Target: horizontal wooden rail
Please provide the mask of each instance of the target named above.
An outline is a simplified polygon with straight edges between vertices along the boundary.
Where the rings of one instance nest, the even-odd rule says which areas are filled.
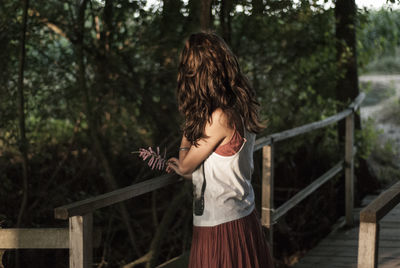
[[[0,229],[0,250],[15,249],[65,249],[69,248],[69,228],[6,228],[4,229]],[[100,244],[101,238],[101,233],[100,229],[95,229],[93,245],[97,248]]]
[[[375,223],[380,220],[398,204],[400,203],[400,182],[398,182],[380,195],[380,196],[373,201],[365,208],[360,212],[360,222],[364,222]]]
[[[318,129],[323,128],[339,121],[350,115],[355,110],[358,108],[365,97],[365,93],[361,93],[349,107],[343,111],[320,121],[315,122],[311,123],[291,129],[276,133],[270,135],[259,139],[255,142],[254,151],[260,150],[263,146],[270,145],[272,140],[275,142],[280,141],[299,135]]]
[[[138,183],[133,185],[110,192],[91,198],[90,198],[63,206],[55,208],[55,218],[60,219],[67,219],[72,216],[83,215],[90,213],[98,209],[112,205],[129,199],[155,190],[177,182],[182,180],[179,176],[170,174],[166,174],[161,176]]]
[[[69,248],[69,232],[68,228],[39,228],[31,229],[19,228],[17,229],[13,228],[7,229],[0,229],[0,249],[20,249],[35,248],[39,249],[54,248],[54,249]]]
[[[397,183],[384,192],[360,212],[360,226],[359,233],[358,256],[358,268],[376,268],[378,264],[379,238],[379,221],[396,206],[400,203],[400,182]]]
[[[273,222],[275,222],[290,210],[325,183],[336,175],[343,170],[343,161],[341,161],[333,167],[314,181],[283,204],[277,209],[275,211],[272,216]]]

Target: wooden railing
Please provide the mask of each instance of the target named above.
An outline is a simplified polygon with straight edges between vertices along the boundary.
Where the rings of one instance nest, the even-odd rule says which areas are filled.
[[[376,268],[378,260],[379,238],[379,221],[397,205],[400,203],[400,182],[398,182],[383,193],[360,212],[360,226],[359,233],[358,256],[358,268]]]
[[[19,249],[49,249],[47,248],[56,249],[69,248],[68,237],[69,230],[66,228],[8,228],[6,229],[0,229],[0,250]],[[2,265],[0,262],[0,268]]]
[[[321,121],[315,122],[292,129],[264,137],[257,140],[255,146],[255,150],[262,149],[263,154],[262,189],[261,216],[262,225],[266,227],[268,231],[268,238],[272,251],[273,241],[273,224],[294,207],[342,170],[345,169],[345,217],[346,225],[353,225],[354,223],[352,211],[354,206],[354,177],[353,172],[354,162],[353,160],[355,152],[354,147],[354,114],[365,97],[365,93],[361,93],[347,109],[337,114],[327,118]],[[278,208],[274,209],[274,150],[274,146],[276,142],[280,141],[318,129],[328,126],[341,120],[346,119],[345,142],[345,152],[344,159],[339,161],[337,164],[323,174],[318,178],[287,201]]]
[[[164,187],[182,180],[179,176],[169,174],[158,177],[101,195],[81,201],[76,202],[65,206],[59,207],[55,209],[55,218],[60,219],[69,220],[69,241],[70,255],[69,259],[71,268],[88,268],[92,266],[92,240],[93,216],[92,214],[95,210],[109,206],[135,197]]]
[[[262,224],[269,229],[269,240],[272,246],[273,241],[272,232],[273,223],[275,222],[292,208],[330,179],[340,172],[343,168],[345,169],[346,191],[346,223],[352,226],[353,222],[352,214],[353,206],[353,159],[354,113],[357,109],[365,96],[362,92],[356,99],[347,109],[335,115],[320,121],[309,124],[289,130],[263,137],[257,140],[254,149],[256,151],[262,149],[263,154],[262,167],[262,200],[261,204],[262,210]],[[308,186],[278,208],[274,209],[274,199],[273,195],[274,189],[274,164],[273,160],[274,156],[274,147],[275,143],[313,130],[322,128],[337,122],[342,119],[346,119],[345,155],[343,160],[339,161],[337,164]],[[95,210],[112,205],[183,180],[175,175],[164,175],[128,187],[54,209],[56,219],[69,219],[69,231],[70,263],[70,268],[85,267],[90,267],[92,263],[92,227],[93,223],[92,214]]]
[[[2,255],[6,250],[21,249],[66,249],[70,248],[69,237],[70,232],[68,228],[6,228],[4,229],[0,228],[0,267],[4,267],[2,263]],[[97,248],[100,244],[101,236],[101,231],[97,229],[93,238],[93,246]]]

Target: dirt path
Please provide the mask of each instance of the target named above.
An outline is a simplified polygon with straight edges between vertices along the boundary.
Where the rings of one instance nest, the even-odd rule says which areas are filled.
[[[394,101],[400,97],[400,75],[366,75],[359,78],[360,82],[368,82],[377,83],[388,86],[388,87],[393,86],[395,87],[396,93],[395,95],[375,105],[364,107],[361,108],[361,116],[364,118],[371,117],[375,119],[379,119],[379,114],[378,112],[382,110],[382,108]]]
[[[373,87],[373,84],[380,84],[384,86],[390,87],[394,87],[396,94],[374,105],[369,106],[365,107],[361,107],[361,118],[364,119],[370,118],[374,119],[377,128],[383,130],[382,138],[385,140],[391,139],[394,143],[396,149],[399,162],[399,169],[400,167],[400,125],[385,121],[385,123],[382,119],[383,110],[388,107],[394,102],[399,100],[400,96],[400,75],[367,75],[359,77],[360,82],[371,82]]]

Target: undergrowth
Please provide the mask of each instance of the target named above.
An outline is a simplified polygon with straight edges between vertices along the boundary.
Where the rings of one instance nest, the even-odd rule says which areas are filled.
[[[357,133],[360,143],[358,155],[367,160],[372,170],[376,175],[382,186],[384,188],[396,181],[400,180],[400,158],[399,149],[393,140],[386,137],[385,136],[382,130],[375,128],[376,122],[370,118],[367,120],[363,121],[363,131],[358,133]]]

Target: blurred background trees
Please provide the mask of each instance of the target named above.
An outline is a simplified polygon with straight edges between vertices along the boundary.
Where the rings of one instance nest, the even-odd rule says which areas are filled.
[[[337,19],[347,10],[312,0],[284,1],[241,0],[201,1],[162,0],[149,3],[144,0],[31,1],[25,10],[21,1],[5,0],[0,7],[0,202],[0,224],[2,228],[15,227],[63,226],[67,223],[54,220],[52,208],[157,176],[161,173],[151,171],[131,152],[145,146],[166,146],[169,156],[177,154],[176,147],[181,135],[179,128],[182,120],[177,111],[175,96],[177,66],[180,51],[186,38],[193,32],[209,28],[222,36],[237,55],[242,68],[253,84],[262,107],[261,113],[268,126],[263,135],[287,129],[324,118],[337,112],[356,95],[339,95],[340,83],[348,81],[345,65],[350,61],[360,73],[386,71],[399,74],[400,11],[396,10],[367,11],[354,7],[350,30],[355,42],[347,44],[337,32]],[[163,245],[154,263],[160,263],[190,249],[191,207],[190,190],[183,194],[179,185],[127,202],[116,209],[105,209],[95,213],[95,224],[103,229],[103,244],[94,254],[99,267],[116,267],[139,258],[147,252],[173,195],[186,200],[168,231],[159,241]],[[321,188],[325,194],[316,193],[279,223],[276,229],[276,256],[280,265],[285,268],[328,231],[343,211],[342,178]],[[293,195],[337,161],[342,155],[336,126],[277,145],[276,174],[277,205]],[[37,267],[68,267],[67,251],[37,251],[24,250],[21,256],[21,264],[36,263]],[[359,152],[365,153],[371,137],[360,134]],[[8,251],[2,260],[7,268],[15,264],[14,252]],[[363,194],[375,188],[377,181],[370,181],[368,185],[361,185]],[[261,186],[257,169],[253,180],[257,192]],[[367,156],[360,153],[360,163]],[[357,79],[357,71],[352,79]]]

